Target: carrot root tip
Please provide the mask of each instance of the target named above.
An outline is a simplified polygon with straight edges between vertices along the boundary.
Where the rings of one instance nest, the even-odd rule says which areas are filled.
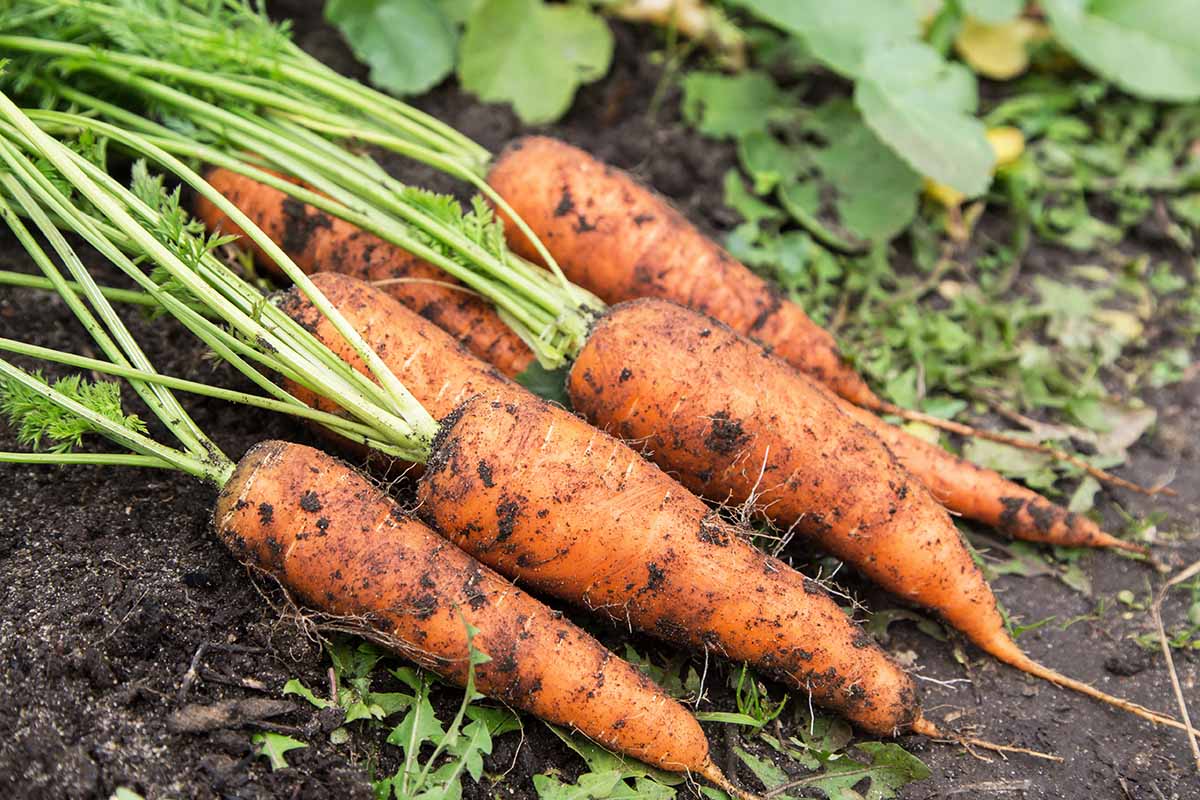
[[[920,717],[909,726],[912,732],[925,736],[934,741],[956,744],[967,749],[978,748],[1000,753],[1013,753],[1061,763],[1065,760],[1060,756],[1014,745],[999,744],[985,740],[942,731],[933,723],[924,717]]]
[[[759,796],[735,786],[716,765],[708,758],[697,773],[711,784],[737,800],[762,800]]]

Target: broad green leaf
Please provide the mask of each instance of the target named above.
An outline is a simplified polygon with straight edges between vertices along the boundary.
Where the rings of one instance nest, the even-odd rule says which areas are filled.
[[[945,62],[934,50],[923,44],[910,44],[872,52],[855,87],[855,101],[866,123],[876,135],[921,174],[971,196],[981,194],[990,183],[995,154],[985,135],[985,126],[973,116],[977,101],[974,77],[964,66]]]
[[[458,24],[463,24],[484,0],[436,0],[446,17],[452,22]]]
[[[1045,0],[1042,4],[1058,40],[1077,58],[1087,66],[1131,93],[1154,99],[1183,102],[1200,99],[1200,11],[1193,0]]]
[[[811,178],[816,184],[806,197],[794,188],[784,187],[784,206],[790,210],[804,207],[837,232],[872,242],[885,242],[907,227],[915,215],[921,178],[874,134],[864,123],[858,112],[848,102],[834,101],[819,110],[813,122],[814,131],[827,143],[824,147],[813,147],[809,154],[817,173]],[[829,212],[836,214],[836,220],[829,219]]]
[[[605,21],[583,5],[549,5],[537,0],[484,0],[470,16],[460,43],[459,77],[463,87],[486,101],[511,103],[518,116],[528,124],[552,122],[567,112],[578,86],[601,78],[608,71],[613,51],[613,37]]]
[[[341,31],[356,56],[370,67],[370,81],[386,90],[398,94],[413,94],[423,92],[440,82],[453,69],[457,32],[436,0],[329,0],[325,6],[325,17]]]
[[[773,108],[781,104],[785,97],[769,76],[761,72],[750,70],[732,76],[716,73],[697,71],[689,73],[683,80],[684,97],[682,107],[684,117],[702,133],[714,137],[738,137],[752,132],[765,130]]]
[[[916,41],[920,33],[919,21],[914,3],[891,0],[856,0],[852,2],[831,2],[827,0],[734,0],[735,4],[803,39],[812,55],[830,68],[848,77],[859,76],[868,52],[888,45]]]
[[[1026,4],[1027,0],[959,0],[963,12],[982,21],[992,24],[997,24],[1009,21],[1018,15],[1023,9]]]
[[[261,732],[253,735],[251,739],[252,743],[262,746],[260,754],[268,759],[273,771],[286,768],[289,766],[285,758],[286,753],[292,750],[306,748],[307,744],[288,736],[271,732]]]

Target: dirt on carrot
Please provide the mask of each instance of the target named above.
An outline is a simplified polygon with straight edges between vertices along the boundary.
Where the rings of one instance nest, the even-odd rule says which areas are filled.
[[[213,514],[218,534],[240,559],[271,575],[310,606],[360,624],[364,636],[462,686],[467,682],[471,645],[490,658],[474,667],[476,684],[481,692],[552,722],[574,728],[607,747],[668,770],[719,776],[708,757],[708,743],[695,718],[638,670],[616,656],[570,622],[405,514],[395,501],[348,466],[322,452],[300,445],[270,440],[249,451],[220,495]],[[470,640],[467,625],[478,631]]]
[[[419,513],[430,525],[488,565],[522,583],[668,641],[750,663],[794,687],[812,692],[813,699],[869,731],[889,736],[908,727],[919,714],[912,679],[856,626],[820,587],[780,561],[760,553],[704,503],[626,445],[499,376],[454,346],[451,338],[377,290],[344,276],[317,274],[314,281],[419,399],[437,413],[448,397],[464,392],[447,364],[468,360],[454,369],[477,395],[448,418],[418,487]],[[281,306],[338,352],[346,347],[328,323],[296,291]]]

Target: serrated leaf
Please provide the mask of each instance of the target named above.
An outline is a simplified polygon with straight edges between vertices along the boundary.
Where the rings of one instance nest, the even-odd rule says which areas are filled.
[[[785,96],[766,73],[750,70],[732,76],[700,71],[691,72],[683,80],[684,97],[682,107],[684,117],[706,135],[719,138],[739,137],[752,132],[765,130],[770,119],[772,110],[784,101]]]
[[[319,709],[325,709],[331,705],[330,701],[324,699],[317,696],[297,679],[290,679],[284,686],[282,690],[283,695],[295,694],[305,699]]]
[[[457,33],[451,22],[435,0],[329,0],[325,5],[325,18],[340,30],[357,58],[370,66],[370,81],[387,91],[403,95],[423,92],[440,82],[453,69]]]
[[[1183,102],[1200,98],[1200,14],[1194,3],[1187,0],[1045,0],[1042,4],[1058,40],[1077,58],[1087,66],[1131,93],[1154,99]]]
[[[260,754],[268,759],[273,771],[289,767],[285,757],[287,752],[297,749],[306,748],[307,744],[288,736],[272,732],[261,732],[253,735],[251,741],[261,747]]]
[[[801,38],[813,56],[830,68],[848,77],[857,77],[860,73],[867,54],[872,50],[899,43],[916,41],[921,30],[914,3],[891,0],[857,0],[853,3],[822,0],[735,0],[735,4]]]
[[[410,709],[404,718],[391,732],[387,738],[387,743],[400,747],[407,759],[411,747],[415,756],[425,742],[436,744],[446,735],[427,696],[423,695]]]
[[[528,124],[552,122],[567,112],[578,86],[601,78],[608,71],[613,51],[613,36],[604,20],[582,5],[547,5],[538,0],[484,0],[470,15],[460,45],[459,77],[463,87],[486,101],[511,103],[518,116]]]
[[[866,123],[878,137],[921,174],[952,187],[971,197],[982,193],[990,183],[995,154],[985,135],[985,127],[973,114],[977,101],[974,78],[964,66],[947,62],[934,50],[923,44],[910,44],[871,52],[864,65],[863,73],[856,85],[854,99]]]

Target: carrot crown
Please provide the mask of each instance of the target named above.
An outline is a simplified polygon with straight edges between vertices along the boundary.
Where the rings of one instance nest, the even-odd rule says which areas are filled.
[[[9,83],[18,89],[37,92],[38,104],[69,103],[139,135],[165,153],[224,166],[349,221],[434,264],[491,301],[547,368],[557,368],[576,354],[601,301],[568,281],[539,241],[540,254],[550,266],[549,273],[509,252],[488,203],[476,198],[469,213],[451,199],[414,189],[391,177],[370,156],[349,147],[353,142],[382,147],[469,181],[536,243],[538,239],[482,177],[489,154],[469,139],[431,117],[333,72],[300,50],[282,30],[241,0],[217,4],[160,0],[134,16],[117,0],[22,0],[0,39],[0,50],[23,54],[23,72]],[[117,141],[120,136],[97,121],[79,123]],[[53,112],[30,112],[40,122],[51,121]],[[274,258],[278,248],[263,247]]]

